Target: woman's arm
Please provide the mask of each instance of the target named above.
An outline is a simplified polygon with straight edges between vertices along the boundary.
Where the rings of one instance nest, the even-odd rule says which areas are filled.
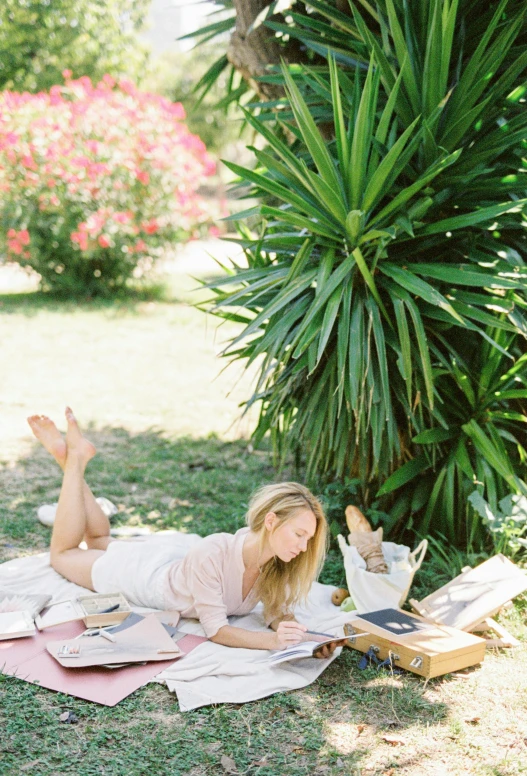
[[[309,634],[306,635],[307,628],[293,619],[284,619],[278,618],[271,623],[274,632],[251,631],[227,625],[220,628],[215,635],[210,638],[211,641],[225,646],[242,648],[257,649],[278,650],[293,646],[305,640],[310,640]],[[337,646],[344,646],[345,638],[341,645],[334,643],[323,647],[317,652],[316,657],[324,659],[330,657]]]

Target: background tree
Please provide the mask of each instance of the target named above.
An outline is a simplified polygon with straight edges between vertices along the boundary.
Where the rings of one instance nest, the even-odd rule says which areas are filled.
[[[62,82],[62,71],[66,68],[72,71],[73,77],[87,76],[96,81],[108,72],[114,76],[127,75],[133,78],[140,74],[146,59],[147,48],[139,36],[150,4],[149,0],[4,0],[0,5],[0,89],[35,92],[48,89],[53,85]]]
[[[522,0],[427,0],[418,4],[389,0],[350,2],[349,11],[339,3],[313,0],[308,3],[246,3],[242,22],[246,26],[249,7],[258,12],[245,32],[248,38],[263,26],[287,55],[282,73],[274,65],[251,81],[275,84],[284,96],[266,102],[264,91],[245,118],[269,145],[265,151],[255,150],[257,170],[229,165],[262,204],[238,216],[260,217],[258,236],[246,231],[242,241],[250,268],[235,267],[228,276],[210,284],[216,299],[211,311],[246,324],[226,352],[229,357],[261,362],[259,381],[249,403],[260,402],[261,411],[256,438],[270,432],[279,453],[296,452],[304,457],[311,477],[359,479],[361,505],[389,511],[387,526],[440,531],[454,541],[470,544],[486,541],[485,520],[468,499],[476,491],[495,512],[507,494],[523,500],[527,487],[522,478],[525,466],[527,289],[524,154],[527,119],[525,108],[527,57],[526,7]],[[234,15],[209,27],[202,38],[236,24],[241,16]],[[207,89],[216,73],[212,67],[200,86]],[[216,6],[236,12],[238,3],[220,2]],[[301,64],[291,64],[291,50],[300,50]]]
[[[141,83],[145,90],[164,95],[172,101],[183,103],[186,113],[186,122],[189,129],[200,137],[210,152],[223,155],[229,152],[228,146],[238,140],[243,118],[232,104],[224,104],[223,99],[228,86],[226,73],[220,74],[206,94],[198,95],[195,90],[196,83],[217,59],[221,51],[220,45],[216,44],[200,51],[197,57],[195,51],[167,51],[150,63],[149,72]]]

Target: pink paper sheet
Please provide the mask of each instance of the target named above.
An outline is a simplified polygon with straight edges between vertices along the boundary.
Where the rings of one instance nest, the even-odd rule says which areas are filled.
[[[147,683],[175,661],[173,659],[117,669],[93,668],[64,668],[46,651],[46,642],[74,638],[86,629],[82,622],[71,622],[38,632],[35,636],[7,641],[0,641],[0,672],[52,690],[108,706],[114,706],[137,689]],[[176,643],[185,655],[207,639],[189,634]]]

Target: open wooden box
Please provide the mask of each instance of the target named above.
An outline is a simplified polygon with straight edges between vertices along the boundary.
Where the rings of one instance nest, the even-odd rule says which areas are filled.
[[[486,646],[485,640],[475,635],[446,626],[434,624],[419,616],[397,609],[386,609],[353,617],[345,628],[349,647],[365,653],[371,649],[380,660],[391,658],[392,665],[400,667],[426,678],[431,678],[449,673],[478,664],[484,660]]]
[[[51,605],[35,618],[35,624],[39,630],[77,620],[83,620],[87,628],[100,627],[120,624],[132,611],[128,602],[121,592],[107,594],[92,594],[81,596],[74,600],[68,601],[62,601]]]

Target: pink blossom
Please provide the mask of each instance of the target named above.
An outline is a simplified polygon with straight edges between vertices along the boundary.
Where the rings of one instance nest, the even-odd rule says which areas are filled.
[[[173,116],[177,119],[184,120],[186,117],[186,113],[184,108],[181,103],[173,103],[169,109]]]
[[[159,230],[159,225],[156,219],[154,217],[148,221],[141,224],[141,228],[148,234],[154,234]]]
[[[121,224],[125,224],[129,222],[133,218],[133,214],[130,210],[126,212],[117,212],[113,214],[113,220],[117,223]]]
[[[129,94],[133,94],[135,91],[135,86],[131,80],[127,79],[120,79],[118,84],[120,89],[124,92]]]
[[[70,236],[71,241],[75,244],[78,244],[81,250],[85,251],[88,247],[88,239],[86,234],[82,232],[72,232]]]
[[[21,164],[28,169],[32,169],[34,170],[38,169],[36,164],[31,154],[26,154],[21,157]]]
[[[13,222],[14,228],[7,237],[9,253],[17,256],[36,232],[62,235],[81,251],[90,251],[102,246],[109,257],[110,251],[146,253],[152,248],[194,233],[198,223],[213,222],[211,209],[196,192],[208,175],[214,174],[215,164],[199,138],[191,134],[183,123],[185,113],[180,103],[173,103],[165,97],[140,91],[133,83],[124,79],[118,83],[107,73],[95,87],[86,76],[73,80],[71,71],[64,71],[65,85],[55,85],[48,93],[22,94],[6,91],[0,93],[0,217],[14,212],[13,203],[24,201],[23,216],[29,222]],[[31,255],[38,255],[38,241],[32,240]],[[141,194],[138,199],[137,181],[141,182]]]

